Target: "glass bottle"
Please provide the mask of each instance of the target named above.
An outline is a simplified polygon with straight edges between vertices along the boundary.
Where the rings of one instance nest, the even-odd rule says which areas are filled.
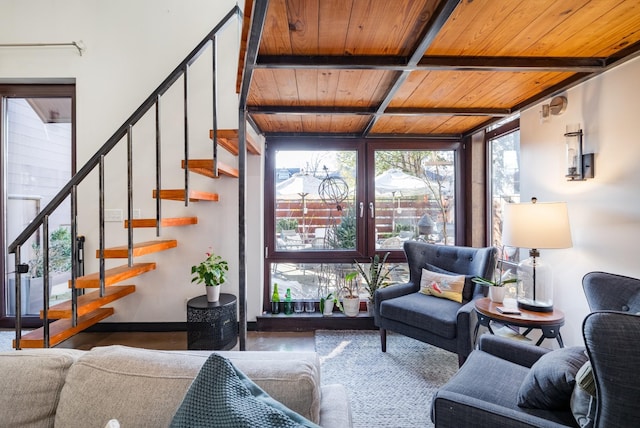
[[[284,313],[287,315],[291,315],[293,312],[293,304],[291,296],[291,292],[290,288],[287,288],[285,296],[284,309]]]
[[[273,291],[271,301],[271,313],[274,314],[279,314],[280,310],[279,305],[280,307],[280,300],[278,290],[278,284],[274,283]]]

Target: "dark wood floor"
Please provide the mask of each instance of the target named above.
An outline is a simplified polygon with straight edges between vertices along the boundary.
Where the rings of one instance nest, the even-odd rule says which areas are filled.
[[[187,334],[184,330],[177,332],[82,332],[56,346],[60,348],[70,348],[86,350],[96,346],[104,346],[117,344],[148,349],[177,350],[187,350]],[[265,351],[315,351],[314,332],[263,332],[247,331],[246,350]],[[238,351],[238,345],[233,349]]]

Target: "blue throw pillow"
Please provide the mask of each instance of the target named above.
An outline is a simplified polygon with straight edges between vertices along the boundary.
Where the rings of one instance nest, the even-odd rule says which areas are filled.
[[[517,402],[520,407],[553,410],[570,410],[570,400],[576,381],[576,374],[588,359],[584,347],[577,346],[575,347],[563,348],[555,350],[544,355],[533,365],[524,380],[519,390]]]
[[[273,399],[263,390],[232,365],[228,359],[214,353],[207,360],[194,380],[172,420],[170,428],[194,428],[198,427],[207,428],[229,428],[272,427],[297,428],[301,427],[320,428],[315,424]]]

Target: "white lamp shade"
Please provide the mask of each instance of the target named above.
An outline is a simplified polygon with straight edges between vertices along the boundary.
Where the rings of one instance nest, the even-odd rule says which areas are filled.
[[[502,243],[507,246],[534,249],[556,249],[572,247],[572,243],[567,206],[565,202],[535,203],[528,203],[508,204],[504,205],[503,217]]]

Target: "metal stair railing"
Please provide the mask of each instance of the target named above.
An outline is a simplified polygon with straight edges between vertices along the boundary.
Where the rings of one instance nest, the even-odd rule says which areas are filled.
[[[241,23],[243,18],[241,9],[236,5],[166,78],[157,88],[119,128],[52,199],[8,247],[8,253],[15,255],[15,329],[16,333],[15,348],[19,350],[22,325],[21,297],[21,274],[28,273],[28,265],[21,262],[21,249],[27,240],[42,227],[43,231],[43,309],[44,347],[49,347],[49,269],[48,238],[49,216],[69,197],[71,204],[72,263],[71,276],[72,326],[77,326],[77,305],[78,291],[76,287],[76,281],[78,270],[78,251],[77,210],[77,187],[97,166],[99,171],[99,231],[100,297],[104,296],[105,290],[104,227],[104,158],[126,135],[127,147],[127,208],[128,230],[128,265],[132,267],[133,235],[133,189],[132,185],[133,167],[132,151],[133,139],[133,126],[151,109],[155,107],[156,139],[155,143],[156,161],[156,235],[160,236],[161,210],[160,194],[161,188],[160,152],[161,148],[160,105],[161,97],[183,76],[184,88],[184,142],[185,164],[185,206],[189,203],[189,175],[188,98],[189,68],[210,45],[212,49],[212,90],[213,164],[214,174],[218,172],[217,159],[216,57],[215,53],[216,35],[221,32],[236,16]]]

